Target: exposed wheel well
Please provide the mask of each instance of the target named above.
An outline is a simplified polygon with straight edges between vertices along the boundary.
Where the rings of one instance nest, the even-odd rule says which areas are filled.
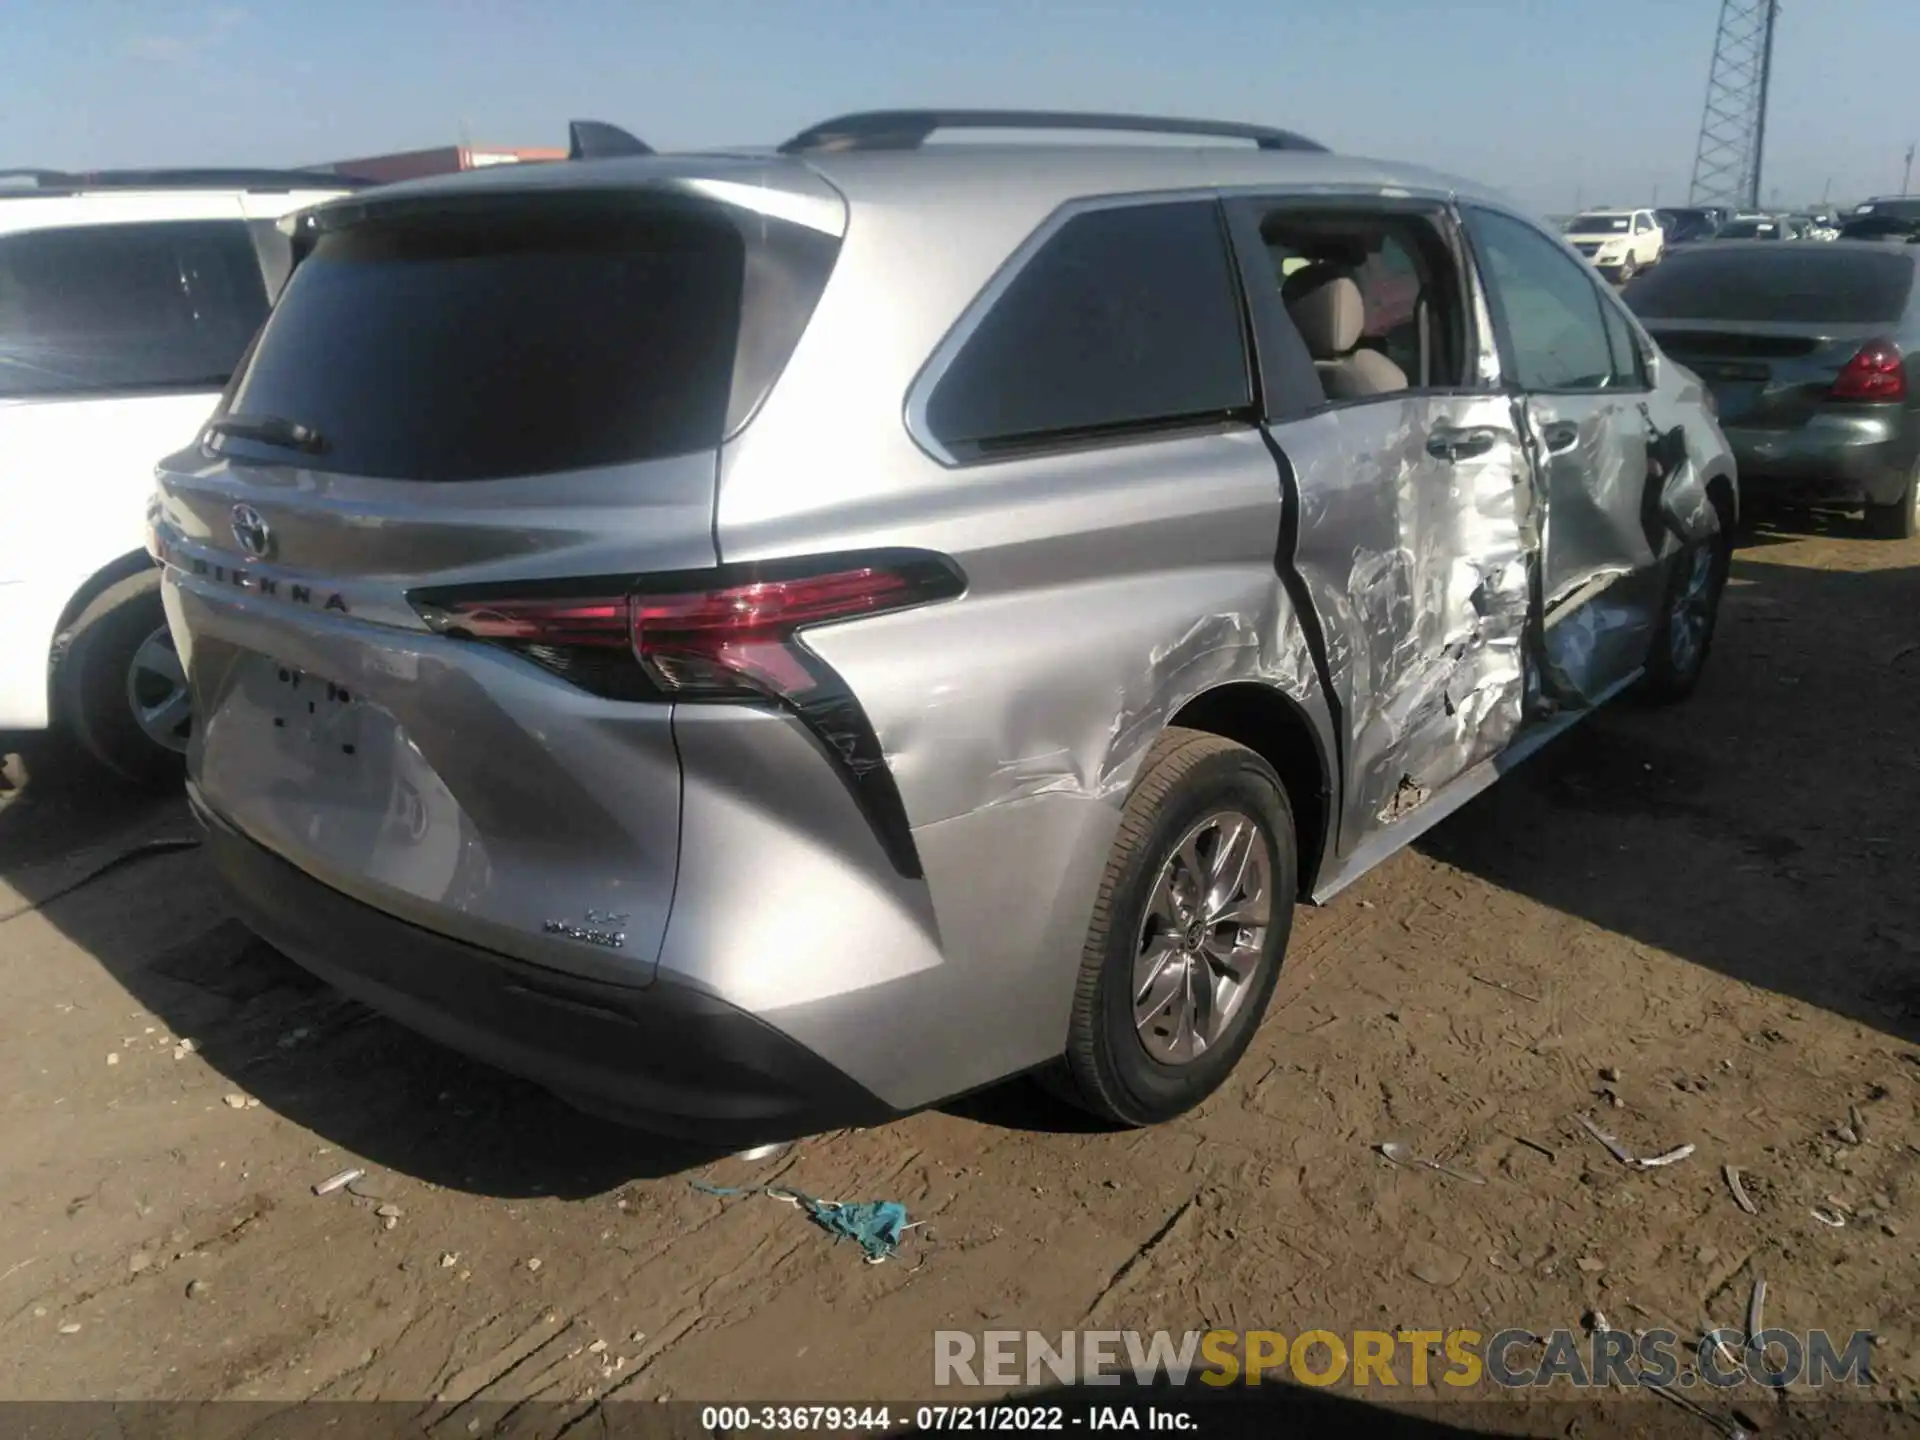
[[[1240,682],[1211,690],[1191,700],[1169,723],[1214,734],[1250,748],[1272,766],[1286,790],[1298,831],[1300,892],[1305,896],[1314,890],[1327,839],[1330,805],[1330,778],[1315,731],[1303,712],[1284,694],[1261,685]]]

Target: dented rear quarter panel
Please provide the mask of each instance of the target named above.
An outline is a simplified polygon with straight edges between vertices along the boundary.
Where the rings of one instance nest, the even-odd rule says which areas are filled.
[[[1053,212],[986,188],[958,241],[938,210],[856,205],[841,262],[783,383],[723,459],[716,535],[725,561],[900,544],[947,554],[967,576],[966,593],[944,604],[808,631],[807,643],[848,682],[876,731],[912,826],[937,939],[910,980],[840,948],[792,956],[792,965],[868,966],[887,994],[885,1026],[849,1025],[862,1001],[799,1005],[769,1016],[801,1041],[828,1040],[839,1064],[897,1104],[930,1100],[1042,1062],[1059,1053],[1089,919],[1123,806],[1148,749],[1185,704],[1214,687],[1252,680],[1286,695],[1333,754],[1332,725],[1304,634],[1276,568],[1282,513],[1281,473],[1262,433],[1249,423],[1052,455],[954,466],[920,448],[902,411],[925,362],[998,271]],[[929,284],[915,258],[942,249]],[[891,303],[911,288],[915,306]]]

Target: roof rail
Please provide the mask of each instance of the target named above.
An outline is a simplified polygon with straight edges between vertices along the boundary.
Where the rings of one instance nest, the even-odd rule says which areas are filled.
[[[1262,150],[1326,152],[1328,147],[1295,132],[1244,123],[1109,113],[1034,110],[958,110],[873,111],[843,115],[809,127],[780,146],[780,153],[792,155],[810,151],[891,150],[919,148],[935,131],[956,129],[1045,130],[1159,134],[1249,140]]]
[[[569,123],[569,159],[573,160],[652,155],[656,152],[644,142],[623,129],[607,123],[589,120],[576,120]]]
[[[17,193],[69,193],[115,189],[240,189],[254,192],[305,189],[352,189],[364,187],[368,182],[323,170],[255,168],[182,168],[168,169],[69,172],[29,169],[0,170],[0,181],[25,178],[35,181],[34,187]]]

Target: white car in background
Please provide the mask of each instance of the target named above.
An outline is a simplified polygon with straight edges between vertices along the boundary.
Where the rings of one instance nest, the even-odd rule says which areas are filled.
[[[1564,234],[1569,243],[1615,284],[1626,284],[1637,272],[1658,264],[1664,253],[1666,236],[1652,209],[1587,210],[1566,223]]]
[[[36,731],[63,722],[98,760],[126,781],[164,784],[178,777],[191,723],[191,705],[160,603],[160,577],[147,552],[145,522],[156,460],[192,441],[257,330],[292,262],[291,242],[275,227],[281,217],[354,188],[338,177],[319,173],[203,170],[68,175],[43,171],[0,171],[0,587],[0,731]]]

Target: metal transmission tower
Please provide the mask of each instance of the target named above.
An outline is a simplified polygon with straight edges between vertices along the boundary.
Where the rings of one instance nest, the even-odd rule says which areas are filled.
[[[1690,191],[1690,205],[1716,204],[1748,209],[1759,208],[1769,85],[1779,0],[1722,0],[1718,32],[1711,66]]]

